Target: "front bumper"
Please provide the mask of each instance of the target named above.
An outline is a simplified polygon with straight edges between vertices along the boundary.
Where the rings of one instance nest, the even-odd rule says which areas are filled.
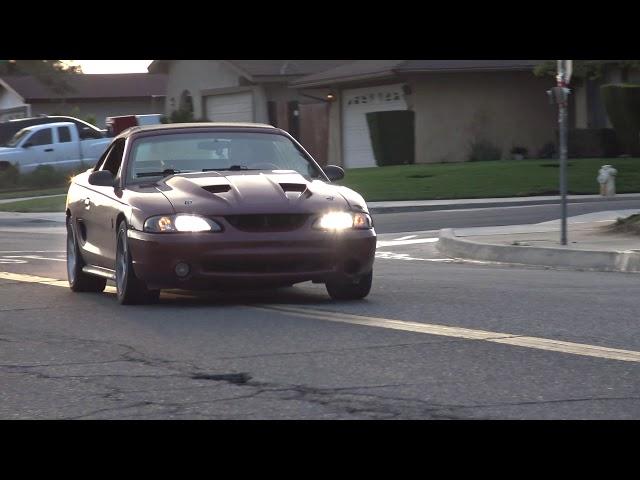
[[[289,232],[253,233],[227,230],[220,233],[180,233],[176,234],[150,233],[128,230],[129,246],[132,257],[135,274],[151,288],[204,289],[227,286],[275,286],[309,281],[324,282],[332,277],[358,275],[372,271],[377,240],[375,230],[351,230],[338,233],[303,229]],[[177,263],[189,264],[189,274],[180,278],[175,271]]]

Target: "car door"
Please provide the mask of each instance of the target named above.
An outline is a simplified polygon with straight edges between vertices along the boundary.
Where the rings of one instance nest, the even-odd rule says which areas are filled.
[[[85,221],[87,233],[96,249],[95,265],[111,269],[115,269],[116,231],[116,220],[119,213],[126,210],[126,205],[121,200],[121,192],[116,187],[88,185],[92,192],[85,201]],[[98,171],[110,171],[117,179],[121,167],[125,143],[125,139],[118,139],[112,144],[102,162],[98,167]]]
[[[34,168],[43,164],[55,163],[55,149],[53,137],[53,129],[49,127],[40,129],[34,132],[28,137],[25,140],[22,146],[29,153],[25,155],[25,161],[21,162],[21,166]]]
[[[78,143],[72,141],[72,134],[70,126],[61,126],[56,128],[57,138],[57,143],[55,146],[55,155],[56,167],[68,169],[76,167],[80,164],[79,147]]]

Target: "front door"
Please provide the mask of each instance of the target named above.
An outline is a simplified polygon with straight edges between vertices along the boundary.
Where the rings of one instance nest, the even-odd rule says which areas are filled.
[[[88,199],[88,204],[85,208],[85,224],[87,236],[91,241],[91,245],[95,248],[96,254],[93,258],[94,265],[115,270],[116,231],[116,220],[118,215],[123,209],[124,203],[120,201],[119,191],[114,187],[87,185],[91,192]],[[121,166],[124,149],[124,139],[120,139],[113,144],[98,169],[111,171],[117,177]]]

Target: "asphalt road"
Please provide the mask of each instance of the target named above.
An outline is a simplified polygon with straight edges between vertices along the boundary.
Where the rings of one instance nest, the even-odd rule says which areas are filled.
[[[463,262],[440,255],[429,232],[380,234],[372,294],[364,301],[331,302],[322,285],[303,284],[289,289],[196,294],[164,291],[158,306],[119,307],[113,294],[74,294],[64,285],[46,279],[65,279],[63,229],[42,224],[0,229],[0,353],[0,418],[266,419],[640,419],[640,337],[638,333],[638,275],[566,271]],[[543,207],[408,214],[419,219],[410,230],[402,214],[376,215],[378,228],[403,232],[459,227],[523,222],[524,216],[540,221],[557,219]],[[617,202],[615,208],[635,208]]]

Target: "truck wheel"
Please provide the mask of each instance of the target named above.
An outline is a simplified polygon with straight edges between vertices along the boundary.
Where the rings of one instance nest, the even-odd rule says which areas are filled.
[[[73,221],[69,215],[66,222],[67,230],[67,270],[68,280],[71,290],[75,292],[102,292],[106,285],[106,279],[86,274],[82,269],[85,264],[80,253],[79,247]]]
[[[136,277],[133,268],[131,256],[128,247],[126,222],[123,221],[119,224],[117,236],[116,265],[116,284],[117,298],[120,304],[125,305],[133,305],[138,304],[153,303],[159,299],[160,290],[149,290],[144,282]]]
[[[372,284],[372,271],[361,276],[354,280],[345,278],[343,279],[336,279],[327,281],[325,285],[328,293],[332,299],[339,300],[352,300],[365,298],[370,292]]]

